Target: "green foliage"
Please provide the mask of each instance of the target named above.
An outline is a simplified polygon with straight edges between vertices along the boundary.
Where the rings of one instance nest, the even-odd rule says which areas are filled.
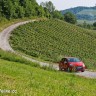
[[[44,16],[50,19],[51,17],[51,15],[47,8],[44,8],[45,14]]]
[[[96,27],[96,22],[95,23],[94,21],[93,26]]]
[[[96,48],[96,32],[89,30],[84,29],[71,24],[66,23],[66,22],[55,20],[48,20],[46,21],[40,21],[32,23],[27,24],[19,27],[13,31],[12,35],[10,38],[10,43],[14,49],[25,53],[29,55],[34,56],[37,58],[43,59],[44,60],[56,62],[60,60],[61,58],[65,56],[69,56],[78,57],[82,59],[88,67],[89,68],[91,68],[96,69],[96,52],[95,54]]]
[[[22,57],[10,52],[6,52],[2,50],[0,50],[0,61],[1,59],[12,62],[17,62],[23,64],[30,65],[28,66],[40,67],[39,64],[33,63],[32,62],[27,60],[23,58]]]
[[[35,16],[44,16],[45,12],[43,8],[37,4],[36,0],[1,0],[0,3],[0,16],[6,17],[8,19],[16,18],[14,19],[18,18],[28,17]]]
[[[66,12],[64,15],[64,19],[66,22],[74,24],[77,23],[77,20],[75,15],[70,12]]]
[[[24,8],[21,6],[19,6],[18,9],[18,16],[19,18],[23,18],[25,13]]]
[[[95,26],[94,28],[93,24],[89,24],[88,22],[84,21],[83,23],[79,24],[76,25],[87,29],[94,30],[95,30]]]
[[[1,0],[0,3],[0,17],[7,18],[8,20],[20,18],[29,17],[35,16],[34,17],[36,16],[41,17],[53,18],[52,17],[54,18],[63,19],[63,17],[61,13],[59,11],[55,10],[55,7],[51,1],[43,3],[45,2],[42,2],[40,6],[37,4],[36,0]]]
[[[27,65],[23,65],[20,63],[10,62],[2,60],[0,60],[0,89],[3,90],[16,90],[16,93],[12,93],[8,94],[6,93],[2,93],[0,92],[0,96],[33,96],[95,96],[96,94],[96,79],[88,79],[73,75],[74,74],[69,74],[65,72],[48,71],[37,68],[31,67]]]
[[[55,18],[63,20],[64,18],[64,17],[61,13],[60,11],[56,10],[55,11],[55,7],[51,1],[47,2],[41,2],[41,4],[40,5],[44,8],[45,12],[45,16],[49,18]]]
[[[62,14],[65,14],[67,12],[71,12],[76,16],[78,20],[87,20],[88,22],[92,21],[92,22],[96,20],[96,7],[95,6],[91,7],[85,7],[79,6],[77,7],[71,8],[64,10],[61,11]],[[94,3],[94,5],[95,5],[95,4]]]
[[[41,5],[38,9],[38,7],[36,8],[37,12],[37,15],[41,17],[45,17],[44,16],[46,17],[45,12],[42,6]]]
[[[40,6],[41,4],[41,6],[46,8],[46,10],[47,8],[50,13],[54,12],[55,8],[55,7],[51,1],[47,1],[49,2],[41,2]]]
[[[56,10],[53,12],[53,18],[55,18],[63,20],[64,18],[64,17],[61,13],[60,11]]]

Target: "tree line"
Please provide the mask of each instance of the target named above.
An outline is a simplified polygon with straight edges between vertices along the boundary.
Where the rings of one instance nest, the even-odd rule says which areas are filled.
[[[74,15],[70,13],[66,13],[65,15],[61,15],[63,14],[59,11],[55,9],[55,7],[51,1],[45,2],[41,2],[41,3],[39,6],[38,3],[35,1],[37,0],[0,0],[0,17],[2,17],[6,18],[10,20],[10,19],[14,19],[26,17],[38,16],[39,17],[55,18],[59,19],[64,20],[70,23],[74,23],[74,24],[76,23],[76,19]]]
[[[89,24],[85,21],[81,24],[77,24],[77,26],[88,29],[95,30],[96,30],[96,22],[92,23],[94,24]]]
[[[45,9],[41,6],[39,6],[37,2],[35,1],[37,0],[0,0],[0,17],[4,17],[8,19],[16,18],[14,19],[18,18],[29,17],[34,16],[38,16],[43,17],[41,16],[47,17],[51,16],[50,15],[49,11]]]
[[[43,1],[39,6],[38,3],[35,1],[37,0],[0,0],[0,17],[4,17],[8,19],[11,19],[15,18],[13,19],[27,17],[35,16],[44,17],[50,18],[54,17],[53,18],[55,17],[61,19],[63,17],[61,13],[59,11],[55,10],[55,8],[52,2],[51,1],[43,3]]]

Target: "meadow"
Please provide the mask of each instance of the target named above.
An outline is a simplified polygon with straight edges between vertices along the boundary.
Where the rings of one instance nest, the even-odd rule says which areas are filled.
[[[96,96],[96,79],[90,79],[77,76],[76,76],[72,73],[70,74],[65,72],[53,71],[46,70],[34,67],[32,67],[28,65],[17,62],[12,62],[0,59],[0,89],[0,96]],[[11,90],[8,92],[2,93],[5,91],[1,91],[2,90]],[[13,90],[15,90],[15,93],[13,93]]]
[[[33,67],[37,67],[42,68],[38,65],[40,64],[34,63],[30,62],[32,61],[27,60],[24,58],[15,54],[16,53],[7,52],[6,50],[6,52],[0,49],[0,63],[1,61],[1,60],[5,60],[6,61],[19,63],[28,65]],[[1,71],[1,70],[0,69],[0,71]]]
[[[34,23],[30,23],[23,25],[19,27],[13,31],[9,41],[13,49],[17,51],[22,52],[30,56],[43,60],[51,62],[56,62],[60,61],[61,58],[67,56],[77,57],[84,61],[85,65],[90,69],[96,69],[96,33],[95,31],[81,28],[71,24],[69,24],[65,22],[58,20],[46,20],[42,21],[35,21]]]
[[[96,89],[95,91],[96,85],[96,79],[92,79],[76,76],[75,77],[74,73],[69,73],[52,70],[48,69],[44,67],[42,68],[38,65],[35,63],[28,61],[23,58],[22,57],[10,52],[6,52],[0,49],[0,96],[96,96]],[[35,57],[37,56],[34,53]],[[34,23],[38,23],[40,22],[36,22]],[[46,21],[41,21],[44,22]],[[7,26],[7,23],[6,24]]]

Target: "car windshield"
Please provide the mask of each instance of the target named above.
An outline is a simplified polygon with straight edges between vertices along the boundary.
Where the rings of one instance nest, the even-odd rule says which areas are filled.
[[[71,62],[79,62],[81,61],[77,58],[68,58],[68,61]]]

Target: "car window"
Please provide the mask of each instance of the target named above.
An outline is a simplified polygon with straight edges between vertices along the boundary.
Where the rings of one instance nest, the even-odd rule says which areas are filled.
[[[77,58],[68,58],[68,61],[71,62],[79,62],[81,61]]]

